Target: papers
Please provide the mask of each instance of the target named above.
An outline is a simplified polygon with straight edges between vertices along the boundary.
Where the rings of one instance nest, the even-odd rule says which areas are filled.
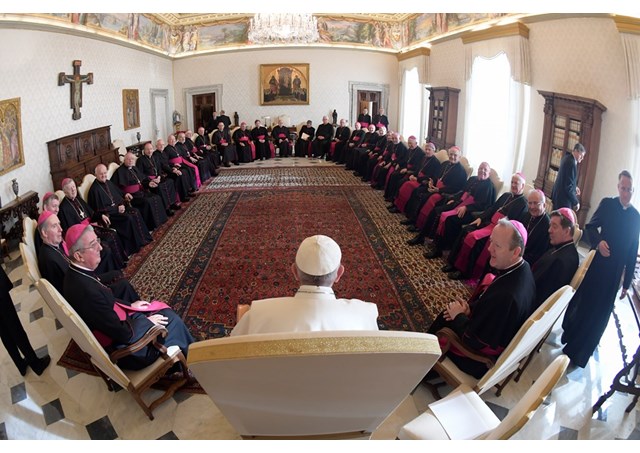
[[[495,428],[501,422],[476,393],[469,389],[469,391],[456,390],[444,399],[429,404],[429,408],[433,413],[445,430],[450,439],[455,440],[471,440]]]
[[[303,132],[301,135],[301,139],[303,140],[307,140],[309,137],[309,135],[308,134]]]

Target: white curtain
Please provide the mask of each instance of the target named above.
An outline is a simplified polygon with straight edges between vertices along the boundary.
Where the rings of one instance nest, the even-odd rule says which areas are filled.
[[[530,51],[528,38],[518,35],[499,38],[494,38],[486,40],[469,43],[465,45],[465,76],[467,81],[471,78],[473,65],[476,57],[492,58],[501,52],[505,53],[511,66],[511,76],[516,82],[531,85]]]
[[[404,71],[402,81],[402,116],[399,129],[405,142],[411,134],[418,138],[418,143],[421,143],[420,137],[424,135],[422,128],[423,97],[425,92],[423,85],[419,83],[417,67],[410,70]]]
[[[627,74],[628,95],[630,99],[638,99],[640,96],[640,35],[625,33],[620,33],[621,38],[625,55]]]
[[[477,168],[481,162],[487,161],[504,182],[508,182],[512,174],[522,169],[526,142],[530,96],[530,87],[513,79],[511,65],[505,52],[500,52],[491,58],[478,57],[473,61],[471,78],[467,81],[466,116],[463,152],[473,167]],[[530,182],[535,175],[525,175]],[[504,186],[508,190],[508,183]]]
[[[404,60],[399,62],[399,80],[402,80],[403,76],[405,72],[416,68],[418,72],[418,79],[419,83],[423,84],[429,84],[430,77],[429,68],[429,56],[425,55],[420,55],[415,57]]]

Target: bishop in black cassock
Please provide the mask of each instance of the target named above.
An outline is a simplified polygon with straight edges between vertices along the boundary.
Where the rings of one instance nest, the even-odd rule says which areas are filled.
[[[171,210],[177,210],[181,208],[178,205],[179,200],[176,192],[174,180],[163,177],[162,162],[162,157],[161,153],[154,153],[151,143],[149,143],[145,145],[142,155],[138,157],[135,164],[138,170],[145,178],[143,181],[147,183],[145,187],[150,191],[160,196],[164,207],[168,215]]]
[[[125,200],[124,195],[121,191],[114,183],[107,179],[107,168],[103,165],[99,165],[96,170],[96,179],[91,186],[88,195],[88,202],[91,207],[99,213],[107,215],[113,228],[117,231],[128,255],[135,253],[142,247],[152,241],[152,237],[139,211],[135,208],[129,205]]]

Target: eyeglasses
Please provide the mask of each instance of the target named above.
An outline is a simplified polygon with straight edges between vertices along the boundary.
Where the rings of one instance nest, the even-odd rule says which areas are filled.
[[[92,249],[94,250],[98,248],[98,247],[101,243],[101,239],[100,238],[96,238],[95,240],[90,242],[88,246],[80,249],[78,250],[83,250]]]

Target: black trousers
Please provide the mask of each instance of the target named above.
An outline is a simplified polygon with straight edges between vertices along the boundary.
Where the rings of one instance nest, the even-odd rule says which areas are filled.
[[[19,369],[26,363],[34,363],[37,359],[36,354],[21,323],[10,295],[7,287],[0,289],[0,338],[2,342],[13,361]],[[8,279],[5,272],[4,277]]]

